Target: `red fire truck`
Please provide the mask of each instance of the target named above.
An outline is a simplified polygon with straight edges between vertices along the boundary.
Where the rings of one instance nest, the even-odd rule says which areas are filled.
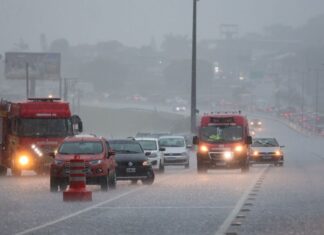
[[[202,116],[199,128],[198,135],[193,137],[193,144],[198,145],[197,156],[197,167],[198,173],[205,173],[208,169],[227,168],[241,168],[242,172],[249,171],[249,149],[252,142],[252,138],[249,133],[248,121],[246,117],[240,114],[240,113],[227,113],[207,114]]]
[[[48,153],[54,152],[62,140],[66,137],[82,131],[82,123],[80,118],[76,115],[71,116],[70,108],[68,103],[64,102],[57,98],[33,98],[20,102],[9,102],[1,99],[0,103],[0,175],[7,175],[7,168],[11,168],[12,174],[16,176],[20,176],[22,170],[33,170],[38,174],[46,173],[49,169],[50,165],[53,160]]]

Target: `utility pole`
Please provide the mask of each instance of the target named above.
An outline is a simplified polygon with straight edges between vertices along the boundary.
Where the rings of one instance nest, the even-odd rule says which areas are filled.
[[[29,65],[30,64],[26,63],[26,69],[25,67],[26,71],[26,97],[28,100],[29,96]]]
[[[196,102],[196,39],[197,11],[197,1],[200,1],[198,0],[193,0],[193,20],[192,39],[192,62],[191,81],[191,131],[192,133],[196,133],[196,115],[197,111]]]

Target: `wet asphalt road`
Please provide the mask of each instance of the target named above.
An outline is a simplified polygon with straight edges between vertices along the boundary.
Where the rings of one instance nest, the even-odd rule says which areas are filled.
[[[62,198],[62,193],[49,193],[49,177],[39,177],[31,175],[20,177],[5,177],[0,179],[0,229],[0,234],[183,234],[324,234],[324,186],[323,182],[324,170],[324,155],[320,154],[323,147],[324,139],[320,139],[301,135],[282,124],[271,120],[264,120],[265,126],[259,136],[272,136],[277,137],[281,144],[285,145],[285,155],[286,159],[284,167],[275,167],[267,165],[261,165],[253,166],[249,173],[243,174],[238,170],[227,170],[210,171],[205,175],[197,175],[193,154],[190,170],[182,167],[169,167],[164,174],[157,175],[156,180],[152,186],[132,185],[127,182],[118,182],[117,189],[106,192],[100,192],[99,188],[94,186],[89,187],[93,192],[93,201],[85,203],[63,203]]]

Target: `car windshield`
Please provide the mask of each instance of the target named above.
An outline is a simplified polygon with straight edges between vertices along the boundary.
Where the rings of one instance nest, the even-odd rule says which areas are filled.
[[[157,150],[157,144],[155,140],[138,140],[138,141],[141,145],[144,150]]]
[[[184,138],[176,138],[170,137],[172,138],[161,138],[159,141],[160,148],[161,147],[183,147],[185,146],[185,142]]]
[[[129,154],[143,153],[144,152],[140,144],[135,142],[133,143],[121,143],[123,142],[117,143],[114,142],[110,143],[111,148],[118,154],[118,153]]]
[[[212,126],[202,127],[200,131],[200,136],[202,141],[213,142],[230,142],[241,141],[243,138],[243,128],[240,126],[233,126],[223,125],[219,126],[215,125],[216,126]]]
[[[253,139],[252,147],[275,147],[279,146],[278,141],[277,143],[276,139],[272,138],[255,138],[257,139]]]
[[[22,118],[17,120],[17,129],[18,135],[22,136],[31,137],[64,137],[72,134],[72,124],[70,120],[71,119],[55,118],[48,119],[46,118]]]
[[[77,141],[79,142],[64,142],[60,147],[58,153],[61,154],[76,154],[80,155],[89,154],[99,154],[103,152],[103,146],[101,142],[99,141],[91,141],[87,142],[81,141]]]

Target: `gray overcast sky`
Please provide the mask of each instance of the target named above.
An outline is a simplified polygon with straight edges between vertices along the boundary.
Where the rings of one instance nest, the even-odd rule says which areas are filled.
[[[21,38],[31,45],[31,49],[39,51],[39,34],[45,33],[49,42],[58,38],[66,38],[73,45],[81,43],[94,43],[107,40],[118,40],[127,45],[138,46],[149,43],[153,36],[159,43],[163,36],[168,33],[187,35],[191,38],[192,0],[0,0],[0,51],[12,49],[12,45]],[[217,38],[220,24],[225,23],[232,23],[239,24],[241,33],[255,31],[261,31],[264,26],[275,23],[281,23],[294,26],[304,24],[308,18],[324,12],[324,0],[199,0],[198,5],[198,38]]]

